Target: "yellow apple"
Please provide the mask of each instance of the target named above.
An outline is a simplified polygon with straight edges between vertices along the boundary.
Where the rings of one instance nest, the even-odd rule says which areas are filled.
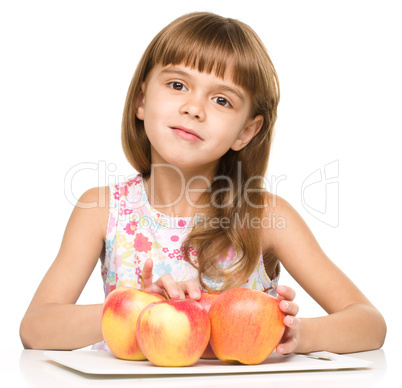
[[[210,335],[210,323],[208,314],[204,308],[197,302],[191,299],[171,299],[150,304],[143,310],[138,320],[137,329],[137,334],[138,342],[142,351],[149,361],[158,366],[174,367],[183,366],[190,366],[197,362],[203,353],[208,343]]]
[[[145,356],[138,345],[136,334],[136,327],[138,318],[143,309],[151,303],[165,299],[162,295],[156,294],[151,294],[129,287],[121,287],[112,291],[105,300],[102,315],[102,332],[105,341],[112,353],[118,358],[128,360],[146,360]]]

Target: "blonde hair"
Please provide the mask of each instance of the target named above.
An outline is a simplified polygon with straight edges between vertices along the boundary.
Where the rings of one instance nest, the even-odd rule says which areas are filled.
[[[231,180],[230,186],[227,179],[216,179],[200,199],[200,203],[211,203],[211,194],[215,193],[214,201],[223,206],[208,206],[204,215],[206,220],[217,217],[232,220],[250,220],[256,217],[261,218],[264,210],[263,178],[267,168],[280,94],[278,77],[264,45],[254,31],[247,25],[239,21],[206,12],[195,12],[179,17],[159,32],[146,49],[133,76],[127,95],[123,114],[122,129],[122,143],[125,154],[131,165],[146,178],[151,172],[151,147],[144,128],[144,122],[136,117],[136,106],[141,93],[141,86],[154,66],[159,65],[163,66],[183,64],[202,72],[213,73],[218,77],[223,78],[226,69],[230,67],[234,83],[248,91],[252,101],[250,117],[263,116],[264,121],[261,129],[245,148],[239,151],[229,150],[219,161],[215,177],[226,176]],[[261,251],[260,234],[254,231],[250,231],[238,222],[218,229],[207,222],[196,225],[183,243],[182,248],[186,259],[199,270],[199,281],[205,286],[202,279],[203,275],[213,278],[225,277],[223,289],[240,286],[248,279],[258,262]],[[217,258],[232,245],[241,256],[232,272],[224,274],[217,266]],[[189,254],[190,245],[196,247],[198,266],[193,263]],[[246,182],[248,191],[245,199],[244,190]]]

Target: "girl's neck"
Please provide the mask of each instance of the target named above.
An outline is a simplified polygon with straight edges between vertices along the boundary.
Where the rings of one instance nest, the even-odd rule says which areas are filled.
[[[198,174],[193,171],[184,171],[172,166],[161,166],[156,165],[152,166],[150,175],[144,178],[144,185],[150,205],[165,215],[176,217],[191,217],[198,213],[202,213],[204,209],[196,204],[204,191],[208,189],[213,180],[214,174],[212,170],[206,175],[204,170],[202,174]]]

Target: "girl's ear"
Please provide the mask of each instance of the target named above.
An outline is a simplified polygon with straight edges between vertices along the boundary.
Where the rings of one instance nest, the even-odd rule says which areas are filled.
[[[136,103],[136,117],[141,120],[144,120],[144,114],[145,94],[145,84],[144,82],[141,86],[141,90],[139,94],[138,95]]]
[[[231,149],[235,151],[239,151],[245,147],[258,133],[263,125],[264,119],[262,115],[258,115],[249,121],[239,135],[231,147]]]

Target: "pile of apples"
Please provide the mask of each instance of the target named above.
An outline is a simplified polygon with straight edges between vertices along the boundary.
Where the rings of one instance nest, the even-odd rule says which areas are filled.
[[[264,361],[274,350],[282,338],[285,328],[283,323],[284,315],[279,308],[279,300],[261,291],[239,288],[232,289],[219,293],[201,292],[201,299],[197,301],[190,299],[170,299],[158,294],[150,294],[133,288],[121,287],[111,292],[105,300],[102,316],[102,329],[104,340],[113,354],[120,359],[131,360],[148,360],[158,366],[191,366],[201,358],[216,358],[227,363],[258,364]]]

